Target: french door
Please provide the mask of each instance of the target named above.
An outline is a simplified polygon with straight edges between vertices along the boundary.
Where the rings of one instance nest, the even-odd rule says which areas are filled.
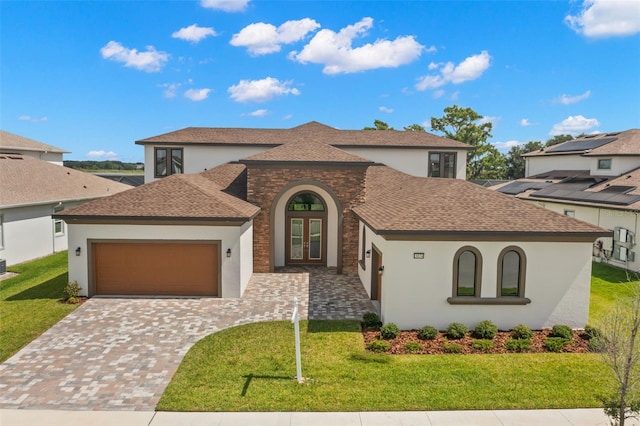
[[[324,218],[320,217],[300,217],[290,216],[288,219],[287,234],[288,238],[287,247],[287,251],[288,263],[293,263],[320,264],[325,262],[324,256],[326,241],[325,237]]]

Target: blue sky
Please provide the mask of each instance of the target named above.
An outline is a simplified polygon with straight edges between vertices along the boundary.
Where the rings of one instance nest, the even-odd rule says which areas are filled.
[[[361,129],[379,118],[398,129],[417,122],[429,130],[430,117],[442,117],[444,108],[454,104],[472,108],[494,124],[491,141],[504,153],[513,144],[549,139],[553,134],[608,132],[640,127],[640,0],[518,1],[410,1],[204,1],[0,1],[0,128],[72,151],[65,159],[119,159],[125,161],[143,161],[143,149],[133,141],[190,126],[289,128],[313,120],[341,129]]]

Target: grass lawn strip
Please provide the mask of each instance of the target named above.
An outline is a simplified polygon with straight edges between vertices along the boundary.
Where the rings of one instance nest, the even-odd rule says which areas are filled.
[[[292,324],[288,322],[257,323],[229,329],[210,335],[196,344],[187,355],[159,403],[158,409],[170,411],[331,411],[521,409],[599,407],[598,394],[611,378],[596,354],[512,354],[490,355],[376,355],[365,350],[359,323],[355,321],[305,321],[301,323],[303,375],[310,380],[304,385],[296,384]]]
[[[68,281],[67,266],[67,252],[65,251],[44,258],[10,267],[9,271],[19,273],[17,276],[0,281],[0,362],[4,361],[79,306],[59,303],[64,296],[63,290]]]
[[[639,286],[638,274],[599,263],[593,263],[591,285],[590,312],[590,318],[589,320],[592,326],[599,320],[601,320],[610,309],[618,298],[630,295],[634,286]]]

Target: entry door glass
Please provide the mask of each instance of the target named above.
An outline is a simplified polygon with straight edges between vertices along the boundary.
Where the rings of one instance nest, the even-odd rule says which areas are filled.
[[[304,250],[303,251],[304,237],[304,220],[301,218],[291,218],[291,231],[290,254],[290,258],[293,260],[303,260]]]
[[[322,256],[322,219],[309,219],[309,260],[321,260]]]

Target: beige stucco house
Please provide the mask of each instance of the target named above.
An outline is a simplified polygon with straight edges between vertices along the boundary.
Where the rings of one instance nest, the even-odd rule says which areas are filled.
[[[506,329],[523,322],[537,329],[559,323],[584,327],[588,314],[592,243],[605,234],[602,229],[466,182],[464,169],[468,145],[424,132],[340,130],[315,122],[288,129],[189,128],[137,141],[145,148],[146,185],[55,214],[68,223],[70,243],[69,273],[88,296],[111,295],[241,297],[253,272],[272,272],[289,265],[314,265],[336,268],[338,273],[357,275],[386,322],[394,322],[404,329],[430,324],[442,328],[457,320],[470,325],[487,318]]]

